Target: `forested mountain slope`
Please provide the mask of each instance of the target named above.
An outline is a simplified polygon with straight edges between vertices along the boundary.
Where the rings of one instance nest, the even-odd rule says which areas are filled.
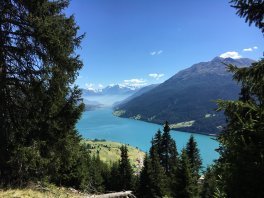
[[[226,71],[226,64],[232,64],[241,67],[246,67],[251,65],[255,61],[245,58],[237,59],[217,57],[210,61],[199,63],[179,72],[163,83],[143,94],[131,100],[116,107],[115,111],[119,111],[122,117],[136,118],[145,121],[158,123],[162,123],[166,120],[170,123],[172,128],[176,128],[178,130],[210,134],[214,134],[219,132],[225,123],[224,114],[215,112],[216,106],[215,100],[220,99],[237,99],[239,95],[239,85],[232,80],[232,74]]]

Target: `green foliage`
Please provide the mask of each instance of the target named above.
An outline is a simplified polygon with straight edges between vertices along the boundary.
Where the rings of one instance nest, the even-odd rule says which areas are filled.
[[[192,135],[187,145],[187,150],[183,149],[179,160],[175,142],[171,137],[169,133],[170,129],[167,121],[164,126],[164,131],[162,134],[159,129],[152,140],[152,145],[149,152],[144,161],[144,166],[140,174],[139,185],[137,189],[137,197],[165,197],[167,196],[172,197],[199,197],[199,173],[201,166],[201,161],[197,144]],[[161,155],[162,159],[159,159]],[[167,166],[167,172],[165,171]]]
[[[156,147],[155,148],[159,156],[159,159],[162,159],[162,133],[159,128],[158,130],[154,136],[154,137],[152,141],[152,147]]]
[[[202,162],[197,144],[193,136],[192,134],[187,143],[186,148],[186,153],[188,157],[190,165],[191,170],[192,178],[194,193],[197,195],[199,191],[199,188],[198,181],[200,177],[200,172],[202,164]]]
[[[89,192],[95,193],[96,192],[104,192],[104,187],[103,182],[104,182],[102,173],[103,169],[103,164],[100,160],[99,155],[95,156],[93,156],[89,167],[89,171],[90,183],[88,188]]]
[[[216,174],[215,169],[212,165],[212,167],[207,167],[206,171],[204,173],[204,179],[202,185],[201,193],[200,194],[202,198],[209,198],[213,197],[214,193],[215,195],[217,191],[217,172]]]
[[[193,135],[192,134],[187,143],[186,147],[186,151],[188,158],[189,158],[191,167],[193,171],[196,175],[199,175],[199,171],[200,171],[202,165],[202,161],[200,155],[198,147]]]
[[[264,154],[264,135],[263,131],[264,127],[264,102],[264,83],[262,75],[264,71],[264,60],[258,61],[260,62],[255,63],[249,68],[240,69],[234,66],[230,65],[229,68],[234,74],[234,79],[242,83],[242,88],[240,100],[236,101],[218,101],[219,109],[224,110],[228,120],[228,124],[223,133],[218,137],[221,146],[219,151],[221,155],[219,162],[223,171],[222,175],[225,185],[227,195],[233,197],[245,197],[255,195],[255,197],[264,197],[263,191],[260,186],[264,181],[264,162],[263,158]]]
[[[120,188],[120,182],[118,178],[119,178],[119,162],[115,162],[114,164],[113,162],[110,172],[109,180],[107,184],[107,189],[109,189],[111,191],[118,191]]]
[[[133,188],[133,172],[132,167],[129,160],[128,155],[128,151],[126,146],[121,146],[120,151],[121,149],[121,158],[119,164],[119,175],[120,189],[124,190],[128,190]]]
[[[147,153],[144,159],[144,165],[141,171],[139,179],[139,185],[137,187],[137,197],[148,198],[148,197],[152,197],[152,190],[150,174],[150,159],[148,155]]]
[[[164,127],[160,145],[161,149],[160,153],[161,159],[161,163],[164,168],[167,175],[171,172],[174,166],[177,166],[177,158],[178,154],[175,141],[171,138],[170,133],[170,128],[168,123],[166,120]]]
[[[155,147],[152,152],[152,154],[149,166],[149,175],[151,190],[151,197],[161,197],[167,195],[168,195],[168,180],[166,175],[164,169],[160,163],[160,159],[159,159],[157,151],[156,152]]]
[[[150,157],[147,155],[144,161],[144,166],[141,172],[140,177],[138,191],[137,193],[139,197],[162,197],[166,195],[169,195],[168,183],[168,179],[165,173],[164,169],[161,164],[160,161],[158,154],[155,147],[150,148]]]
[[[187,153],[185,149],[183,149],[180,157],[179,164],[177,168],[176,175],[177,180],[175,182],[175,188],[173,193],[175,197],[188,198],[190,198],[197,197],[197,193],[196,186],[193,181],[194,179],[192,175],[192,171],[189,159]]]
[[[74,51],[78,47],[83,36],[77,36],[78,27],[75,23],[72,16],[68,17],[61,12],[68,6],[68,1],[64,0],[60,1],[35,1],[2,0],[0,6],[0,31],[1,35],[0,56],[0,95],[1,99],[0,108],[0,178],[2,184],[21,184],[31,180],[47,179],[58,184],[70,184],[71,170],[75,167],[78,156],[80,139],[75,129],[75,125],[80,116],[83,109],[80,99],[81,93],[79,89],[72,86],[78,71],[82,67],[82,63]]]
[[[262,188],[264,180],[264,132],[264,81],[263,77],[264,67],[264,59],[259,61],[254,63],[248,68],[239,68],[233,65],[228,65],[228,68],[233,74],[234,79],[241,84],[240,100],[232,101],[218,101],[219,109],[217,110],[223,110],[227,118],[227,126],[219,137],[220,147],[219,151],[220,155],[220,159],[218,161],[216,170],[219,175],[218,183],[214,197],[264,197],[264,192]],[[241,17],[245,17],[246,21],[250,24],[254,23],[258,27],[264,32],[263,25],[264,1],[256,1],[232,0],[231,2],[237,10],[237,14]]]
[[[264,12],[264,1],[262,0],[232,0],[229,2],[233,5],[231,6],[237,9],[237,14],[241,17],[245,18],[245,21],[249,23],[250,25],[254,22],[256,26],[261,29],[262,33],[264,33],[264,24],[263,20]]]

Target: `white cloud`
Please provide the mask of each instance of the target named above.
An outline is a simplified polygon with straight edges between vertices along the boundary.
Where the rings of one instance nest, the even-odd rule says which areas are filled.
[[[246,52],[253,51],[253,49],[251,48],[246,48],[244,49],[242,50]]]
[[[142,79],[138,79],[136,78],[134,79],[124,80],[123,83],[120,84],[120,86],[122,86],[132,88],[139,88],[147,85],[146,80]]]
[[[251,47],[243,49],[244,52],[250,52],[258,49],[258,47],[256,46],[252,46],[254,47]]]
[[[157,55],[161,55],[159,54],[163,53],[163,50],[157,50],[159,51],[154,51],[150,52],[151,57],[152,56]]]
[[[157,53],[158,56],[160,54],[163,53],[163,50],[159,50]]]
[[[156,73],[152,73],[148,75],[150,76],[148,77],[151,77],[157,80],[165,75],[162,73],[160,74]]]
[[[97,92],[101,92],[103,87],[105,87],[101,84],[96,85],[92,83],[86,83],[85,85],[86,89],[92,91]]]
[[[93,86],[96,86],[92,83],[86,83],[85,86],[87,90],[95,91],[95,87]]]
[[[221,58],[227,58],[238,59],[243,57],[238,53],[239,52],[234,51],[228,51],[230,52],[226,52],[220,55]]]

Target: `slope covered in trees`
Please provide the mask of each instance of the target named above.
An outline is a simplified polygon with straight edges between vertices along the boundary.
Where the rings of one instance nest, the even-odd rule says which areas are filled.
[[[232,80],[232,74],[226,71],[226,64],[234,64],[240,67],[251,66],[249,65],[255,61],[245,58],[237,59],[215,57],[212,61],[195,64],[189,68],[181,71],[166,81],[151,90],[116,107],[117,111],[122,112],[121,117],[133,118],[140,114],[140,120],[161,124],[167,119],[176,129],[191,132],[196,132],[210,134],[219,133],[226,122],[223,113],[216,113],[215,110],[218,107],[214,101],[218,99],[237,99],[239,91],[239,87],[236,82]]]

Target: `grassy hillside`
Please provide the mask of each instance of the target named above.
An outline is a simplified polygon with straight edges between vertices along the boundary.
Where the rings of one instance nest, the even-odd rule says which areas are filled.
[[[68,189],[61,187],[56,187],[52,185],[47,186],[49,187],[35,187],[37,186],[20,189],[10,189],[0,190],[0,197],[3,198],[76,198],[87,197],[87,195],[85,195],[73,189]]]
[[[33,184],[25,188],[17,189],[0,189],[0,197],[3,198],[76,198],[89,197],[89,195],[80,193],[79,191],[69,188],[59,187],[53,186],[55,185],[48,184],[44,186],[40,185]],[[101,140],[82,140],[82,144],[87,144],[90,151],[91,155],[95,155],[99,154],[101,160],[109,164],[118,161],[120,158],[120,149],[119,149],[122,145],[121,143]],[[130,158],[133,169],[137,174],[141,170],[145,153],[134,147],[127,145],[129,158]]]
[[[120,158],[120,149],[119,149],[122,145],[121,143],[108,141],[100,140],[83,140],[83,142],[81,142],[89,145],[89,149],[92,155],[96,155],[99,154],[101,160],[110,164],[119,160]],[[133,169],[137,172],[140,170],[143,164],[143,160],[145,155],[145,153],[134,147],[127,145],[129,158],[130,158]]]

